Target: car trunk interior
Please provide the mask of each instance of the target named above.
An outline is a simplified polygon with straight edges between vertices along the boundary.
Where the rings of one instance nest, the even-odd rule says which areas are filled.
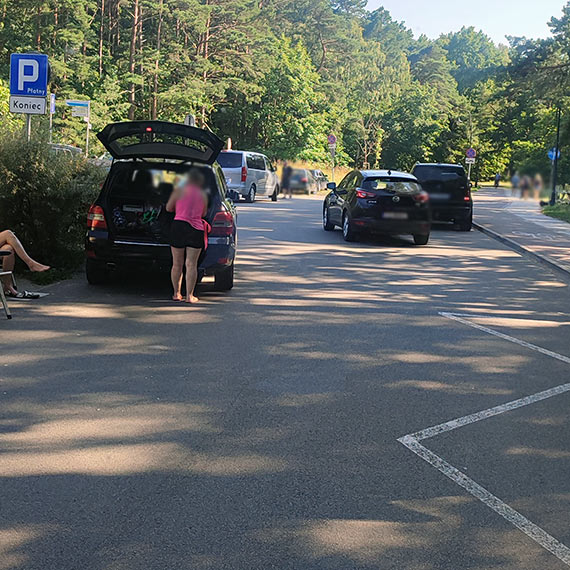
[[[183,171],[175,171],[155,165],[144,165],[140,163],[116,163],[116,170],[110,181],[107,192],[107,211],[108,223],[116,238],[166,244],[169,243],[169,230],[175,214],[166,211],[166,204],[172,192],[175,176]],[[216,188],[211,168],[200,168],[206,179],[206,187],[209,198],[208,211],[206,218],[210,220],[215,200],[210,188]]]

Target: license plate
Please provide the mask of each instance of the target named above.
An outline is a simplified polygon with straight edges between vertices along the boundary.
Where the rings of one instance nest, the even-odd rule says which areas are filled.
[[[407,220],[408,218],[408,213],[404,212],[384,212],[383,214],[383,218],[388,219],[403,220]]]
[[[431,193],[430,196],[431,199],[438,200],[446,200],[451,198],[450,194],[446,193]]]

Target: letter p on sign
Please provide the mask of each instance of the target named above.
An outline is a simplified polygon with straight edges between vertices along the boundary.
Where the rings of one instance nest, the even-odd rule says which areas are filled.
[[[18,64],[18,90],[23,92],[26,83],[35,83],[39,78],[39,64],[37,60],[31,59],[19,59]]]

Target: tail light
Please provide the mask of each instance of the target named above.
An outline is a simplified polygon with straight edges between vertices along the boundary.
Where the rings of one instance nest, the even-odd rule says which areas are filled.
[[[89,210],[87,218],[87,225],[88,229],[93,230],[107,230],[107,224],[104,213],[103,209],[97,205],[92,205]]]
[[[465,196],[464,197],[464,201],[470,201],[471,199],[472,198],[468,195],[467,195]]]
[[[232,214],[226,210],[222,210],[215,215],[212,224],[212,228],[210,234],[212,236],[227,236],[232,234],[234,229],[234,223]]]
[[[375,193],[362,190],[357,190],[357,192],[356,193],[358,198],[374,198],[376,197]]]
[[[246,182],[247,176],[247,169],[244,165],[241,170],[241,182]]]
[[[421,191],[413,196],[413,198],[416,202],[421,203],[427,203],[429,200],[429,195],[426,191]]]
[[[307,183],[308,182],[308,178],[306,177],[304,177],[299,180],[303,183]]]

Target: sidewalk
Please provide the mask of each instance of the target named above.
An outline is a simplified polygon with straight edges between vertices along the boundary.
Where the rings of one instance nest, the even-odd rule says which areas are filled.
[[[474,205],[474,220],[475,224],[500,236],[531,255],[537,256],[546,263],[566,272],[570,278],[570,224],[549,217],[542,214],[538,202],[530,199],[526,200],[511,196],[511,191],[503,188],[496,189],[485,187],[473,193]]]

